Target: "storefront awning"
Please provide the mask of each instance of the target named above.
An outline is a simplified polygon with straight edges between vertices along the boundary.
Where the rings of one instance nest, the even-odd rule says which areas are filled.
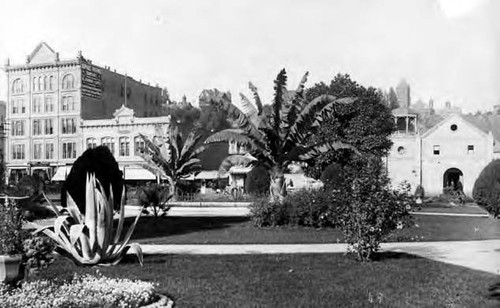
[[[124,171],[124,176],[125,180],[155,180],[158,178],[151,172],[143,168],[125,168]]]
[[[52,181],[65,181],[70,172],[72,167],[70,166],[60,166],[57,170],[55,174],[52,178]]]

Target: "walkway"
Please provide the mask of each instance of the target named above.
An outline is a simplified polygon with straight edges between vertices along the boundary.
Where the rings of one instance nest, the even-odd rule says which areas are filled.
[[[389,243],[382,244],[382,250],[407,253],[434,260],[470,268],[496,274],[500,274],[500,240],[486,240],[482,241],[461,241],[427,242]],[[181,245],[174,244],[170,245],[141,245],[144,254],[218,254],[222,255],[235,254],[276,254],[315,253],[345,253],[347,249],[347,244],[252,244],[240,245],[236,244],[230,245]]]

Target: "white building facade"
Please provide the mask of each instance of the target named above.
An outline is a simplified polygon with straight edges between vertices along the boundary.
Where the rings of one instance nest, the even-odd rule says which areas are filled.
[[[499,153],[495,146],[499,144],[490,132],[485,132],[458,114],[452,114],[422,134],[417,130],[404,132],[399,129],[392,137],[393,145],[387,159],[387,172],[394,186],[404,181],[411,184],[413,191],[419,184],[423,187],[426,195],[437,195],[442,194],[444,190],[456,188],[461,185],[465,194],[470,196],[475,182],[483,168],[496,157]],[[397,121],[405,117],[413,117],[417,120],[416,116],[410,113],[404,114],[396,112],[394,115]]]

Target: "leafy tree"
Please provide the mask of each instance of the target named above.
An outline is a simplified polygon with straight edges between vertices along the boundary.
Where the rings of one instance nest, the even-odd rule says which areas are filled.
[[[389,91],[388,99],[389,103],[389,108],[392,110],[400,107],[399,104],[395,90],[391,87]]]
[[[256,165],[248,174],[245,183],[245,191],[250,194],[261,195],[268,193],[269,189],[270,182],[269,180],[268,171],[265,167]]]
[[[351,104],[339,106],[332,111],[331,117],[324,120],[317,133],[310,138],[309,145],[323,142],[338,142],[349,143],[365,154],[381,157],[387,155],[392,145],[390,137],[394,129],[394,121],[391,112],[387,106],[383,104],[380,91],[372,87],[366,88],[354,81],[346,74],[337,74],[328,86],[322,82],[306,90],[306,96],[309,100],[320,95],[332,95],[338,97],[358,97],[356,101]],[[343,166],[350,164],[357,164],[358,156],[353,156],[351,151],[344,151],[340,150],[325,153],[308,162],[308,166],[305,170],[309,176],[318,179],[326,167],[335,162]]]
[[[288,91],[286,86],[287,82],[286,72],[283,68],[275,80],[274,95],[269,116],[263,113],[263,105],[256,87],[250,84],[250,89],[253,94],[256,103],[255,107],[246,96],[241,94],[242,105],[241,110],[233,105],[230,96],[215,90],[205,92],[209,94],[204,98],[216,103],[228,112],[228,117],[232,122],[233,127],[223,130],[208,137],[204,143],[209,144],[233,140],[248,147],[249,152],[261,164],[269,170],[270,180],[270,193],[272,198],[282,201],[286,193],[286,187],[284,173],[289,164],[295,161],[303,161],[310,160],[325,152],[346,149],[356,150],[350,145],[341,141],[332,142],[328,141],[312,144],[308,142],[325,119],[339,106],[351,104],[355,100],[351,98],[338,99],[330,95],[322,95],[311,101],[307,101],[304,94],[304,87],[308,74],[304,76],[295,91]]]
[[[474,185],[472,194],[475,202],[495,217],[500,216],[500,160],[496,159],[491,162],[482,170],[480,174],[476,180]]]
[[[193,127],[194,123],[199,120],[201,113],[200,109],[194,107],[190,104],[171,104],[166,107],[166,112],[170,117],[171,122],[173,127],[178,127],[183,136],[186,136],[190,132]]]
[[[186,139],[184,139],[178,128],[176,127],[170,131],[169,137],[165,140],[161,137],[155,143],[147,137],[141,134],[142,139],[145,141],[145,150],[140,154],[147,164],[143,166],[159,176],[168,180],[170,187],[170,194],[174,200],[177,198],[179,189],[185,179],[191,175],[198,173],[201,169],[200,159],[197,156],[206,149],[202,146],[198,147],[197,144],[201,136],[197,134],[195,130],[189,133]]]

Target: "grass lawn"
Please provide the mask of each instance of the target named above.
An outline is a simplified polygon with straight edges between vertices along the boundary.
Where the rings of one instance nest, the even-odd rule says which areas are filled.
[[[177,307],[493,307],[499,303],[486,298],[488,286],[499,280],[496,275],[475,271],[460,267],[402,254],[391,253],[383,255],[380,261],[364,264],[354,261],[351,257],[340,254],[270,255],[235,255],[229,256],[201,255],[183,255],[147,256],[143,268],[134,259],[127,260],[114,267],[99,267],[99,271],[106,276],[153,281],[160,284],[160,290],[175,300]],[[40,277],[70,277],[75,272],[86,272],[95,273],[96,268],[79,268],[63,258],[59,258]]]
[[[168,217],[156,219],[152,217],[141,217],[133,236],[133,240],[146,244],[237,244],[315,243],[334,243],[343,241],[343,236],[341,231],[329,228],[320,229],[299,227],[255,228],[247,218],[241,217]],[[432,241],[500,239],[500,220],[490,218],[435,216],[414,215],[414,222],[420,227],[407,228],[400,230],[390,237],[389,241]]]

